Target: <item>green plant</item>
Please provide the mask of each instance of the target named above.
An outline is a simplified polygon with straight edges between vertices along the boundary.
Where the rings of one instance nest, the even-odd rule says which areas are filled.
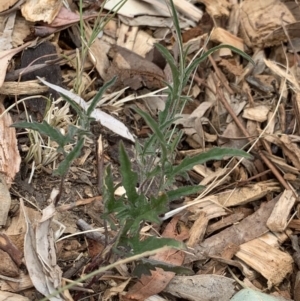
[[[108,22],[114,18],[116,14],[128,0],[119,0],[110,11],[104,13],[104,7],[105,3],[110,0],[104,0],[101,4],[99,12],[97,17],[94,21],[93,28],[90,33],[89,26],[85,23],[83,16],[84,16],[83,9],[83,0],[79,0],[79,12],[80,18],[79,27],[81,43],[80,55],[77,61],[76,71],[77,73],[76,80],[74,86],[74,91],[79,95],[81,95],[82,89],[85,87],[82,87],[82,77],[84,70],[84,64],[87,58],[91,46],[101,33],[104,29]]]
[[[221,45],[211,49],[186,66],[188,49],[184,52],[182,44],[178,18],[174,4],[170,0],[170,6],[173,16],[179,51],[179,60],[178,64],[170,53],[164,46],[157,44],[157,48],[165,58],[171,69],[173,82],[168,85],[166,105],[163,111],[159,113],[157,122],[147,113],[137,108],[133,109],[141,115],[152,131],[151,135],[141,144],[136,141],[136,158],[139,168],[138,172],[133,171],[129,158],[121,142],[119,152],[121,166],[120,171],[122,178],[121,184],[127,193],[117,199],[114,193],[117,187],[113,183],[111,171],[109,165],[106,169],[104,180],[103,195],[105,206],[104,220],[110,221],[110,226],[114,228],[114,224],[109,217],[113,213],[119,222],[119,229],[118,236],[114,244],[115,249],[118,253],[120,247],[125,248],[128,254],[135,254],[167,245],[180,247],[180,243],[173,240],[154,237],[148,237],[141,244],[139,230],[145,222],[160,223],[159,217],[167,212],[170,201],[198,192],[205,187],[199,186],[187,186],[174,188],[176,176],[187,176],[187,172],[196,164],[202,164],[212,160],[221,159],[225,156],[234,156],[251,157],[246,152],[234,149],[216,148],[192,157],[186,157],[179,165],[174,165],[177,146],[181,139],[183,133],[173,126],[177,113],[181,113],[188,97],[183,95],[183,89],[187,84],[191,74],[198,64],[203,61],[213,52],[221,48],[229,48],[253,63],[251,58],[241,51],[229,45]]]
[[[65,135],[55,126],[50,125],[45,119],[41,123],[35,122],[28,122],[26,121],[13,124],[12,127],[19,128],[25,128],[28,130],[36,131],[57,143],[57,152],[62,154],[64,158],[57,168],[54,172],[55,175],[59,175],[61,178],[61,188],[62,188],[65,175],[66,175],[72,163],[80,154],[86,137],[91,135],[90,124],[93,119],[91,115],[103,94],[108,88],[114,84],[116,78],[110,79],[110,81],[103,85],[91,102],[86,111],[81,108],[77,103],[65,95],[62,95],[63,99],[70,104],[70,105],[75,111],[78,117],[77,125],[69,124]],[[65,149],[69,149],[69,144],[74,144],[73,148],[68,153]],[[60,197],[62,192],[60,191]]]
[[[136,142],[136,158],[139,167],[139,171],[133,171],[129,157],[122,142],[119,148],[121,183],[115,186],[110,165],[105,170],[103,189],[103,198],[105,206],[103,217],[110,225],[112,229],[118,230],[113,246],[113,250],[118,253],[125,249],[128,255],[137,254],[156,249],[165,245],[182,248],[183,244],[172,239],[152,237],[148,237],[141,244],[140,237],[140,230],[145,222],[160,223],[160,216],[167,212],[170,201],[195,193],[204,188],[200,186],[188,186],[176,188],[176,176],[186,177],[189,170],[196,164],[202,164],[212,160],[221,159],[225,156],[234,156],[251,157],[242,150],[216,148],[193,157],[186,157],[180,164],[175,165],[176,150],[183,133],[173,126],[177,114],[181,112],[189,97],[183,95],[183,89],[187,84],[191,74],[198,64],[204,60],[213,52],[221,48],[227,47],[250,61],[253,61],[244,53],[229,45],[220,45],[209,50],[186,66],[188,50],[184,51],[182,44],[178,18],[174,4],[170,0],[170,5],[173,17],[179,52],[179,62],[177,63],[169,51],[161,45],[157,44],[156,46],[171,67],[173,82],[168,85],[166,105],[163,111],[159,113],[157,122],[147,113],[135,108],[136,112],[141,115],[153,132],[143,143]],[[106,89],[113,85],[115,79],[112,79],[101,88],[87,109],[83,110],[69,97],[62,95],[75,111],[78,117],[78,125],[68,125],[67,131],[65,135],[45,121],[41,123],[33,122],[21,122],[13,125],[14,127],[25,128],[36,131],[43,135],[47,136],[57,143],[57,151],[63,154],[64,159],[54,173],[62,177],[62,182],[72,163],[79,155],[84,144],[85,138],[91,134],[90,129],[91,115]],[[116,187],[123,185],[126,193],[120,197],[115,196]],[[75,144],[70,152],[65,151],[66,145]],[[118,227],[115,226],[112,216],[113,214],[119,223]]]

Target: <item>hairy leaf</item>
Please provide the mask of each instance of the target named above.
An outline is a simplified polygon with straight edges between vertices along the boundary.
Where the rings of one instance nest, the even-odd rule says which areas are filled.
[[[96,94],[91,102],[87,110],[87,115],[90,116],[96,107],[98,103],[101,99],[104,92],[115,83],[116,79],[116,77],[113,77],[111,80],[105,83],[104,84],[100,89],[97,94]]]
[[[184,87],[188,81],[191,74],[195,68],[211,54],[216,51],[223,48],[227,48],[238,54],[250,62],[254,65],[255,65],[255,63],[252,58],[242,51],[237,48],[230,45],[224,44],[220,45],[219,45],[210,49],[192,62],[185,70],[183,85]]]
[[[162,152],[162,160],[164,161],[166,159],[167,155],[166,143],[165,138],[158,125],[156,121],[147,113],[137,108],[135,108],[135,109],[139,115],[140,114],[144,119],[153,132],[156,137],[160,143]]]
[[[130,160],[124,146],[123,142],[121,140],[119,147],[119,151],[120,167],[120,171],[122,178],[122,185],[123,185],[126,192],[127,197],[129,201],[130,202],[134,204],[137,202],[139,196],[136,191],[138,177],[136,172],[132,171],[131,164]]]
[[[165,246],[173,247],[177,249],[185,249],[185,247],[184,243],[168,238],[158,238],[153,236],[149,237],[142,241],[140,241],[139,236],[137,236],[130,240],[129,243],[132,249],[132,251],[134,255],[142,253],[146,251],[148,251],[158,249]]]
[[[171,190],[166,192],[167,195],[169,199],[169,201],[173,201],[182,198],[180,197],[186,196],[197,193],[205,188],[205,186],[197,185],[195,186],[184,186],[179,188],[175,190]]]
[[[246,158],[251,158],[251,155],[242,150],[226,148],[215,148],[203,153],[202,153],[192,157],[185,157],[181,163],[173,168],[171,172],[167,175],[169,179],[171,179],[176,175],[180,174],[189,170],[193,168],[194,165],[198,164],[202,164],[208,161],[213,160],[220,160],[226,156],[240,156]]]
[[[67,172],[68,171],[70,166],[75,159],[80,155],[82,147],[83,147],[84,143],[84,138],[81,138],[77,143],[72,150],[65,158],[60,164],[57,169],[57,170],[54,171],[54,174],[57,175],[64,176]]]
[[[174,272],[177,275],[195,275],[194,271],[189,268],[181,266],[174,265],[169,263],[155,260],[151,259],[143,258],[136,266],[132,274],[137,277],[140,278],[143,274],[146,275],[151,275],[151,271],[155,271],[157,269],[155,268],[160,268],[166,271]]]
[[[22,122],[16,123],[10,126],[17,128],[24,128],[37,131],[41,134],[49,137],[59,145],[58,151],[63,151],[64,146],[74,138],[70,137],[66,138],[57,128],[55,128],[50,125],[44,120],[42,123],[34,122]]]

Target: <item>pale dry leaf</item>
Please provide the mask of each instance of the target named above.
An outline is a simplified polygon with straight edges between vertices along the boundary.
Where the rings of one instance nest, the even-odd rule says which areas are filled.
[[[162,9],[162,7],[157,7],[153,5],[137,0],[127,0],[125,4],[118,10],[118,14],[132,18],[139,15],[150,15],[157,16],[170,17],[170,13],[167,7],[164,8],[166,9]],[[105,9],[110,10],[116,11],[117,9],[117,4],[121,1],[119,0],[111,0],[105,2],[104,7]]]
[[[269,35],[275,30],[282,27],[282,24],[286,25],[292,23],[296,21],[293,15],[290,11],[285,5],[285,4],[278,0],[267,0],[259,2],[255,0],[246,0],[241,3],[240,6],[241,28],[242,36],[246,44],[250,47],[256,46],[257,47],[270,46],[282,44],[282,40],[274,37],[274,39],[270,39]]]
[[[244,109],[243,114],[243,118],[259,122],[263,122],[267,120],[269,111],[271,110],[270,106],[266,105],[258,105],[254,106],[248,106]]]
[[[24,44],[24,42],[25,38],[29,36],[31,32],[30,33],[30,29],[31,23],[27,21],[21,16],[19,16],[18,13],[15,21],[12,39],[12,43],[13,47],[17,47]]]
[[[44,273],[47,280],[48,288],[51,294],[55,290],[60,287],[61,282],[62,272],[58,265],[57,266],[56,250],[53,230],[51,226],[51,223],[56,212],[56,210],[52,199],[51,204],[43,210],[43,216],[37,224],[35,230],[36,250],[38,257],[42,264],[44,268]],[[58,195],[58,190],[54,192]]]
[[[19,0],[4,0],[6,1],[1,1],[0,4],[0,12],[3,12],[9,9],[16,4]]]
[[[49,281],[48,277],[45,272],[45,268],[40,260],[39,255],[37,252],[37,243],[35,234],[34,227],[27,214],[26,209],[24,205],[23,200],[21,200],[21,205],[23,212],[26,221],[27,229],[25,236],[24,247],[24,255],[27,269],[31,279],[34,286],[39,292],[45,296],[55,292],[55,288],[51,282]],[[51,297],[50,300],[53,301],[61,301],[63,300],[59,297]]]
[[[191,21],[199,22],[203,16],[203,12],[198,8],[187,0],[173,0],[173,2],[178,12],[187,17]],[[142,0],[154,6],[155,7],[159,8],[164,11],[168,9],[167,5],[166,5],[165,1],[159,0]]]
[[[230,278],[219,275],[197,275],[193,276],[175,276],[163,291],[171,294],[176,297],[185,299],[193,301],[202,301],[206,300],[215,301],[229,301],[232,296],[235,292],[235,280]]]
[[[115,133],[121,136],[134,142],[135,140],[133,136],[130,132],[128,128],[121,122],[108,114],[96,108],[92,113],[91,116],[101,123],[104,127],[106,127]],[[48,86],[59,93],[66,95],[83,108],[81,109],[87,110],[88,106],[88,105],[82,98],[75,94],[67,90],[53,84],[51,84],[40,78],[38,79],[47,86]]]
[[[7,15],[0,17],[0,24],[5,24],[5,27],[3,28],[0,27],[0,51],[3,51],[8,50],[12,48],[12,39],[14,28],[15,21],[16,17],[16,12],[12,12],[8,15]]]
[[[102,297],[102,299],[103,301],[107,301],[111,300],[113,296],[116,296],[124,291],[129,282],[130,282],[131,278],[128,278],[127,280],[121,283],[111,287],[105,291]]]
[[[71,25],[80,21],[80,15],[69,10],[64,7],[61,7],[61,8],[53,21],[49,25],[49,26],[57,28],[58,27],[63,27],[67,25]],[[85,15],[82,17],[84,21],[85,20],[86,20],[97,17],[99,15],[95,13],[90,15]]]
[[[22,6],[21,11],[24,18],[28,21],[35,22],[42,21],[50,24],[55,18],[58,14],[61,8],[63,3],[62,0],[27,0]]]
[[[31,42],[28,42],[17,48],[16,48],[9,50],[1,51],[0,54],[0,67],[1,65],[0,72],[0,87],[1,87],[4,81],[8,65],[13,56],[21,51],[31,44]]]

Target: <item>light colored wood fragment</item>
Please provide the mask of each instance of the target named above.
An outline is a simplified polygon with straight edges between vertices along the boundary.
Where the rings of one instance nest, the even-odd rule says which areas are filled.
[[[50,24],[55,18],[59,12],[63,4],[64,3],[60,0],[38,0],[40,1],[32,0],[27,0],[21,7],[22,16],[28,21],[34,22],[38,21],[42,21],[47,23]]]
[[[117,45],[128,49],[132,51],[135,41],[138,30],[138,27],[131,27],[124,24],[123,23],[119,29],[118,34]]]
[[[298,170],[300,170],[300,150],[297,144],[292,142],[291,138],[287,135],[282,135],[280,138],[281,146],[284,153]]]
[[[142,16],[138,16],[134,18],[125,17],[125,16],[120,15],[118,16],[122,23],[123,23],[129,26],[136,26],[140,27],[141,26],[145,26],[163,28],[171,28],[173,24],[173,19],[171,18],[162,17],[148,16],[144,15]],[[180,24],[180,28],[184,28],[188,26],[188,24],[181,21]]]
[[[201,45],[201,42],[206,40],[207,38],[207,34],[203,34],[205,35],[198,36],[194,38],[189,40],[183,44],[183,47],[186,52],[187,49],[187,54],[190,54],[195,52],[199,50],[199,45]]]
[[[21,295],[19,295],[8,292],[1,291],[0,294],[0,299],[2,300],[6,300],[23,301],[29,301],[29,299],[28,298]]]
[[[242,51],[244,51],[244,45],[243,40],[234,35],[220,27],[216,27],[218,28],[214,28],[211,35],[210,40],[217,43],[221,43],[228,44],[241,50]]]
[[[300,220],[298,219],[293,219],[288,225],[288,227],[294,229],[298,231],[300,231]]]
[[[272,231],[276,231],[281,232],[285,230],[287,226],[288,219],[290,214],[290,212],[296,200],[296,199],[292,190],[285,190],[276,204],[267,222],[267,224],[268,228]]]
[[[173,0],[175,5],[179,12],[196,22],[200,21],[203,15],[203,12],[194,5],[188,1],[186,0]]]
[[[285,172],[291,173],[292,174],[297,175],[299,174],[299,170],[296,168],[286,163],[286,160],[277,156],[271,155],[268,152],[264,151],[263,150],[264,155],[269,159],[277,166]]]
[[[10,208],[11,202],[11,197],[7,186],[6,183],[5,177],[0,172],[0,226],[5,226],[7,220],[8,214]]]
[[[206,10],[211,17],[218,18],[224,16],[228,17],[230,12],[229,11],[229,10],[231,6],[230,2],[226,0],[197,0],[197,2],[205,4],[206,8]]]
[[[134,45],[132,50],[137,54],[143,57],[145,57],[147,53],[151,51],[154,47],[154,45],[157,41],[150,35],[146,32],[142,30],[139,30],[137,33],[135,40]]]
[[[264,62],[267,67],[273,72],[275,76],[278,76],[284,78],[289,82],[299,91],[300,91],[300,87],[297,79],[292,74],[288,73],[286,69],[282,68],[274,62],[269,60],[264,59]]]
[[[227,214],[224,208],[218,203],[217,198],[216,196],[211,196],[203,198],[201,202],[192,206],[188,207],[187,210],[194,214],[190,216],[189,215],[189,220],[193,221],[198,219],[198,217],[201,212],[205,212],[207,217],[209,220],[215,218],[223,216]]]
[[[259,47],[278,45],[282,43],[282,39],[278,40],[274,37],[270,39],[266,38],[276,29],[282,27],[282,17],[284,14],[284,24],[287,25],[296,21],[293,15],[285,5],[281,1],[277,0],[269,0],[261,1],[251,0],[247,0],[242,2],[240,6],[241,28],[242,35],[245,41],[250,48],[255,46]]]
[[[209,176],[214,174],[214,173],[211,169],[206,166],[199,164],[195,165],[194,164],[193,170],[205,178]]]
[[[277,197],[272,200],[261,204],[260,208],[251,215],[246,217],[239,223],[235,224],[228,228],[227,228],[220,232],[207,238],[199,245],[195,246],[194,250],[194,256],[190,258],[191,261],[200,260],[207,258],[207,256],[220,256],[225,248],[230,244],[234,244],[238,246],[258,237],[270,231],[269,230],[266,225],[266,222],[270,215],[279,197]]]
[[[270,192],[280,192],[281,189],[277,182],[269,181],[260,182],[253,185],[249,185],[245,187],[239,188],[233,190],[229,190],[221,193],[222,194],[217,195],[219,203],[223,206],[230,207],[232,206],[243,205],[253,201],[261,199],[265,195]]]
[[[276,248],[271,246],[259,239],[255,239],[241,245],[239,250],[236,254],[237,257],[242,260],[255,270],[265,277],[268,281],[268,287],[271,287],[273,285],[278,285],[284,280],[287,275],[292,272],[293,266],[293,259],[288,253],[280,251]]]
[[[295,111],[295,115],[298,121],[300,118],[300,93],[296,91],[295,92],[294,102],[293,106]]]
[[[184,15],[190,19],[197,22],[200,21],[203,15],[203,12],[194,5],[188,1],[186,0],[173,0],[173,2],[177,10]],[[167,5],[166,5],[164,0],[142,0],[145,2],[149,3],[159,9],[164,9],[162,10],[168,9]]]
[[[117,36],[117,32],[118,26],[116,20],[109,20],[106,24],[104,28],[104,33],[109,36],[113,38],[116,38]]]
[[[109,66],[109,61],[107,55],[109,48],[108,44],[107,44],[99,39],[95,39],[94,43],[91,45],[88,53],[90,61],[92,62],[102,79],[106,80],[106,71]],[[90,27],[86,26],[85,27],[85,33],[88,41],[90,38],[92,33],[92,29]]]
[[[0,119],[0,172],[3,176],[1,179],[2,183],[9,188],[17,172],[19,171],[21,160],[17,145],[16,132],[14,128],[10,127],[12,123],[12,120],[9,113],[6,111]],[[2,103],[0,98],[0,115],[6,110]]]
[[[252,120],[259,122],[263,122],[267,120],[268,114],[270,110],[270,107],[266,105],[257,105],[254,107],[249,107],[249,106],[244,109],[243,116],[244,118]]]
[[[219,169],[205,177],[199,184],[199,185],[203,185],[205,186],[212,182],[216,179],[221,182],[218,182],[219,184],[220,185],[229,180],[230,178],[230,176],[225,176],[229,169],[225,168],[221,168]]]
[[[11,282],[13,281],[8,282],[0,279],[0,289],[1,291],[14,292],[20,292],[26,289],[34,287],[33,286],[33,285],[29,275],[21,271],[20,274],[19,279],[18,277],[19,282]],[[14,300],[16,299],[11,299]]]
[[[39,80],[30,80],[32,81],[18,82],[4,82],[2,86],[0,88],[0,94],[7,95],[29,95],[27,94],[34,95],[41,94],[46,92],[50,89],[48,87],[41,84]]]
[[[158,16],[171,17],[170,12],[166,6],[167,5],[164,5],[160,4],[160,6],[154,5],[138,0],[127,0],[126,3],[118,10],[118,4],[121,0],[111,0],[109,1],[105,1],[104,6],[105,9],[109,10],[118,11],[118,14],[132,18],[133,18],[140,15]],[[153,3],[156,0],[152,0]]]
[[[263,235],[259,237],[259,239],[271,246],[277,248],[279,248],[282,243],[289,239],[289,235],[293,234],[291,233],[293,232],[289,229],[287,229],[287,232],[268,232]]]
[[[237,212],[225,217],[224,217],[218,221],[208,226],[206,231],[207,235],[209,235],[214,232],[221,229],[229,226],[238,222],[243,219],[246,215],[248,213],[244,212]]]
[[[204,237],[208,223],[208,219],[205,212],[203,210],[199,215],[197,219],[194,223],[190,230],[190,236],[188,240],[187,245],[189,247],[194,247],[194,246],[202,241]]]
[[[4,1],[0,3],[0,12],[2,12],[9,9],[13,6],[19,1],[17,0],[6,0],[8,1]]]

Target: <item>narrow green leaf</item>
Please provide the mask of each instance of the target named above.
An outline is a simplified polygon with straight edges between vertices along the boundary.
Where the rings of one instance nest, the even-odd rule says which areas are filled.
[[[174,94],[178,94],[177,93],[179,86],[179,82],[180,76],[177,65],[173,57],[169,51],[163,45],[156,43],[158,44],[155,44],[156,47],[159,51],[164,57],[169,65],[171,69],[172,75],[173,84],[172,86],[172,90]]]
[[[142,253],[146,251],[154,250],[165,246],[173,247],[177,249],[185,249],[185,245],[181,242],[177,241],[173,239],[165,238],[158,238],[153,236],[148,238],[141,242],[138,237],[135,237],[127,242],[131,245],[132,249],[134,255]]]
[[[120,171],[122,178],[122,184],[126,192],[127,197],[130,202],[134,204],[135,204],[138,199],[139,196],[136,191],[137,184],[138,178],[137,173],[132,171],[131,164],[130,160],[124,146],[123,142],[121,141],[119,145],[119,151],[120,167]]]
[[[251,158],[251,155],[241,150],[226,148],[215,148],[203,153],[199,154],[193,157],[185,157],[182,162],[178,165],[174,167],[171,173],[166,176],[171,179],[175,176],[182,173],[192,169],[194,165],[198,164],[202,164],[208,161],[213,160],[221,160],[223,157],[228,156],[240,156],[246,158]]]
[[[103,192],[103,196],[104,210],[106,213],[110,213],[115,212],[115,206],[116,200],[114,195],[115,189],[110,165],[109,165],[105,168],[104,175],[102,188]]]
[[[179,20],[176,7],[175,6],[173,1],[170,1],[170,5],[172,13],[172,14],[174,25],[176,32],[177,38],[179,39],[178,43],[180,44],[178,45],[182,45],[182,40],[181,31],[180,27]]]
[[[151,259],[143,258],[136,266],[132,274],[137,277],[140,278],[143,274],[146,275],[151,275],[151,271],[155,271],[157,269],[155,268],[160,268],[166,271],[174,272],[177,275],[195,275],[194,271],[189,268],[181,266],[170,264],[169,263]]]
[[[167,120],[170,113],[170,109],[172,105],[172,99],[173,101],[171,89],[169,87],[169,91],[167,91],[168,96],[165,103],[165,107],[163,111],[159,112],[158,117],[158,123],[161,124],[166,120]]]
[[[135,108],[136,112],[142,116],[145,121],[151,129],[156,137],[160,143],[162,152],[162,161],[164,161],[166,159],[167,155],[166,142],[163,134],[159,128],[159,127],[156,121],[147,113],[137,108]]]
[[[115,82],[117,77],[113,77],[110,81],[106,82],[100,89],[96,95],[94,97],[89,106],[87,110],[87,115],[90,116],[94,110],[98,103],[101,99],[103,95],[103,94],[109,87],[113,86]]]
[[[54,171],[54,174],[57,175],[63,176],[64,175],[68,172],[70,166],[74,160],[75,159],[80,155],[82,147],[83,147],[84,143],[84,138],[81,138],[77,143],[72,150],[65,158],[60,164],[57,169],[57,170]]]
[[[32,130],[37,131],[41,134],[49,137],[59,145],[59,147],[58,151],[64,150],[63,149],[64,145],[69,142],[66,138],[58,129],[53,127],[50,125],[44,120],[42,123],[32,122],[22,122],[16,123],[10,126],[17,128],[24,128]]]
[[[172,201],[177,200],[184,196],[186,196],[197,193],[205,188],[205,186],[198,185],[194,186],[184,186],[177,189],[166,192],[167,195],[169,199],[169,201]]]
[[[181,140],[183,135],[183,131],[181,130],[179,131],[178,131],[175,137],[171,143],[170,147],[170,151],[172,154],[176,154],[176,151],[177,147],[179,144]]]
[[[250,62],[254,65],[255,65],[255,63],[252,58],[242,51],[237,48],[230,45],[224,44],[220,45],[219,45],[210,49],[199,57],[199,58],[196,59],[186,68],[184,78],[183,85],[184,87],[189,79],[190,75],[197,66],[203,61],[211,54],[216,51],[223,48],[227,48],[238,54]]]
[[[60,94],[65,101],[68,102],[75,111],[80,120],[86,120],[86,116],[87,117],[85,112],[84,109],[81,108],[80,105],[79,105],[73,100],[66,95],[62,93],[60,93]]]
[[[147,205],[145,203],[144,208],[139,208],[141,209],[139,213],[141,220],[155,223],[159,223],[161,222],[159,218],[160,215],[165,213],[167,211],[168,207],[168,199],[167,195],[164,193],[156,197],[152,196],[151,196],[149,201]]]

